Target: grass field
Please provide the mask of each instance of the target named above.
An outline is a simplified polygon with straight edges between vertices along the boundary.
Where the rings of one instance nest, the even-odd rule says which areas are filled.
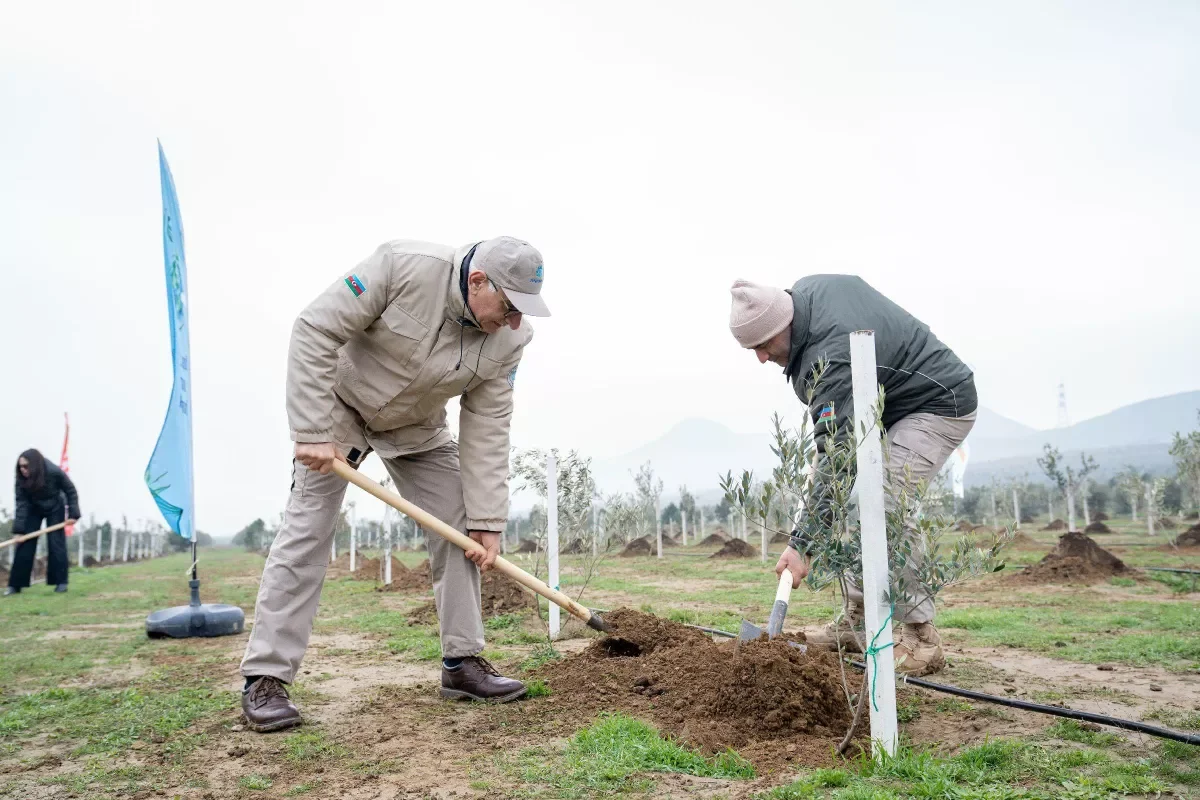
[[[830,758],[822,768],[762,769],[737,753],[700,753],[661,735],[647,721],[614,713],[585,718],[555,712],[553,683],[538,683],[531,699],[501,708],[448,704],[437,698],[438,646],[435,625],[409,623],[413,610],[429,600],[424,593],[380,593],[371,583],[333,574],[326,583],[311,646],[293,693],[307,717],[304,728],[261,736],[241,728],[238,664],[246,635],[212,640],[150,641],[141,627],[148,611],[186,602],[185,556],[152,561],[72,572],[70,593],[58,596],[42,585],[0,602],[0,798],[544,797],[677,796],[792,798],[1096,798],[1130,796],[1200,796],[1200,749],[906,688],[900,690],[903,750],[893,762]],[[1188,581],[1152,572],[1089,586],[1021,586],[1001,573],[948,591],[937,620],[952,663],[935,680],[1194,731],[1200,730],[1200,607]],[[596,608],[630,606],[682,621],[735,630],[741,618],[764,621],[774,592],[770,566],[756,560],[715,562],[692,549],[672,549],[668,558],[606,559],[582,599]],[[549,648],[536,614],[509,614],[488,620],[488,656],[510,674],[586,645],[589,634],[572,622],[564,640]],[[238,604],[251,615],[263,558],[235,550],[214,550],[202,557],[203,600]],[[1128,522],[1115,521],[1115,534],[1096,538],[1132,565],[1200,568],[1193,556],[1152,545]],[[825,621],[834,611],[834,597],[800,590],[793,595],[789,629]],[[1009,553],[1009,564],[1031,564],[1050,548],[1055,536],[1026,528],[1038,543]],[[564,590],[579,586],[580,564],[564,556]],[[424,556],[403,554],[410,566]]]

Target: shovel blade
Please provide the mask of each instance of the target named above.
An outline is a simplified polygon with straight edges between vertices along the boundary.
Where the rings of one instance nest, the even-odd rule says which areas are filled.
[[[765,630],[753,624],[746,620],[742,620],[739,632],[738,640],[742,642],[755,640],[766,634]]]

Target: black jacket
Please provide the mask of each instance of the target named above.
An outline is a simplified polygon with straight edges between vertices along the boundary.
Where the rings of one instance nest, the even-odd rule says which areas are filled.
[[[972,371],[925,325],[855,275],[812,275],[799,280],[790,291],[794,307],[791,349],[786,374],[800,400],[806,404],[815,366],[823,359],[828,363],[809,410],[814,423],[817,448],[823,452],[830,425],[836,420],[839,437],[849,436],[854,413],[848,334],[861,330],[874,330],[878,380],[885,390],[884,428],[911,414],[925,412],[947,417],[962,417],[977,410],[978,401]]]
[[[22,488],[20,480],[17,480],[15,490],[15,511],[12,530],[14,534],[30,533],[36,530],[42,519],[51,515],[56,509],[62,509],[65,495],[68,519],[80,519],[77,491],[72,481],[60,468],[46,460],[45,465],[45,480],[40,490],[33,491]]]

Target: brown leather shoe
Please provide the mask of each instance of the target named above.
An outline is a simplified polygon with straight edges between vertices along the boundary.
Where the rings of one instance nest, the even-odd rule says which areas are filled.
[[[440,696],[449,699],[463,699],[496,703],[505,703],[521,698],[526,692],[526,686],[520,681],[501,676],[487,660],[481,657],[464,658],[458,669],[450,670],[442,666]]]
[[[284,684],[277,678],[266,676],[256,680],[242,696],[242,708],[250,729],[257,732],[268,732],[290,728],[302,724],[302,718],[298,709],[290,700]]]

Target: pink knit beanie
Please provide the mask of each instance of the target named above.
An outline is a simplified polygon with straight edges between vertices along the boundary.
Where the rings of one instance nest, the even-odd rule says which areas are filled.
[[[793,317],[793,305],[791,296],[781,289],[759,285],[739,279],[731,286],[732,302],[730,321],[730,328],[736,340],[743,348],[753,348],[766,342],[789,326]]]

